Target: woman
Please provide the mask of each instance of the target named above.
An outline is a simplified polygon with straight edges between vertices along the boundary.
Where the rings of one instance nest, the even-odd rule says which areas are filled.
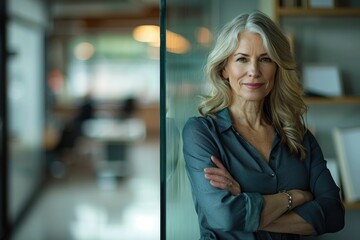
[[[301,235],[317,235],[341,230],[344,225],[344,209],[339,196],[339,189],[334,182],[327,167],[321,150],[313,135],[304,127],[303,114],[307,111],[302,96],[302,90],[298,82],[295,63],[287,40],[276,25],[264,14],[258,11],[250,14],[240,15],[224,27],[218,38],[215,46],[208,58],[207,73],[213,87],[212,94],[204,98],[199,110],[202,116],[189,118],[183,129],[184,155],[200,225],[201,239],[299,239]]]

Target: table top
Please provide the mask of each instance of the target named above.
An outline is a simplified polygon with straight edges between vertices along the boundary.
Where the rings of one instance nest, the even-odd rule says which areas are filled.
[[[120,119],[110,118],[96,118],[85,121],[83,125],[83,131],[85,136],[96,140],[110,142],[132,142],[142,140],[146,137],[146,128],[145,124],[141,119],[135,118]]]

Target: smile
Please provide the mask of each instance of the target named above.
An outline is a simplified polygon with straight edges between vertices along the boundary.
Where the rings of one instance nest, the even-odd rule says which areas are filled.
[[[240,85],[243,85],[247,87],[248,88],[253,89],[257,89],[263,86],[265,84],[263,83],[243,83]]]

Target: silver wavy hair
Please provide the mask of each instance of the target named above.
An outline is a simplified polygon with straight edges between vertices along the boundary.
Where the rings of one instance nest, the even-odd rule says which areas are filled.
[[[259,11],[240,15],[224,26],[218,37],[215,45],[208,57],[205,70],[212,87],[211,95],[203,96],[203,100],[198,109],[200,113],[204,116],[208,115],[213,116],[218,111],[230,106],[232,100],[231,93],[231,89],[229,83],[223,79],[222,72],[227,62],[228,57],[236,50],[238,46],[240,33],[245,32],[253,32],[260,35],[268,55],[277,65],[277,71],[275,76],[274,87],[265,100],[263,110],[270,121],[281,136],[281,142],[287,145],[291,152],[298,155],[303,159],[306,155],[302,142],[306,129],[303,118],[307,108],[303,100],[303,91],[300,85],[296,68],[296,64],[290,46],[289,41],[276,24],[267,16]]]

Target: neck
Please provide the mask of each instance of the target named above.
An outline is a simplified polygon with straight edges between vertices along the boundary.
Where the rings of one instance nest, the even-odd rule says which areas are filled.
[[[244,126],[255,130],[262,126],[266,124],[265,115],[264,117],[263,108],[263,101],[240,101],[242,102],[237,102],[230,105],[229,110],[232,117],[232,119],[233,123],[237,126]]]

